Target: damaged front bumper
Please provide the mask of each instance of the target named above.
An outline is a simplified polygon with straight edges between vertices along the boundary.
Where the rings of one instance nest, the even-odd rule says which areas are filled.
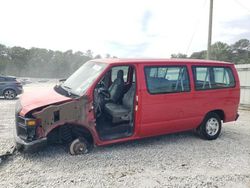
[[[36,140],[28,142],[24,140],[15,134],[14,136],[15,138],[16,147],[19,151],[30,152],[35,152],[43,148],[47,145],[47,137]]]
[[[26,120],[25,119],[25,118],[18,116],[16,116],[16,127],[14,130],[14,137],[16,145],[16,148],[20,151],[29,152],[33,152],[37,151],[41,149],[45,146],[47,145],[47,139],[46,137],[37,139],[36,137],[35,139],[35,132],[36,128],[34,127],[29,127],[25,125]]]

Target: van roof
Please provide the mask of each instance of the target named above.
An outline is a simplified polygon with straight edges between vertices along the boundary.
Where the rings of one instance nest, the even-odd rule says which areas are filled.
[[[108,59],[96,59],[92,61],[94,61],[101,62],[109,64],[120,63],[133,64],[137,63],[136,64],[144,63],[142,64],[159,63],[170,63],[174,62],[179,63],[186,63],[190,64],[195,63],[208,64],[210,63],[215,64],[219,64],[232,65],[232,63],[220,61],[211,60],[197,59],[125,59],[115,58],[112,58]]]

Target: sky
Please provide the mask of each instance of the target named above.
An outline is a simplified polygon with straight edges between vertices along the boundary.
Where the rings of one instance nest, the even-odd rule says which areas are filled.
[[[15,46],[19,46],[27,48],[36,47],[64,51],[71,49],[74,51],[85,51],[90,49],[96,54],[100,54],[103,56],[108,53],[123,58],[167,58],[174,53],[182,53],[190,55],[192,52],[205,50],[207,46],[208,24],[209,0],[104,0],[6,0],[0,0],[0,43],[10,47]],[[231,44],[242,38],[250,39],[250,0],[214,0],[212,43],[219,41],[225,42]]]

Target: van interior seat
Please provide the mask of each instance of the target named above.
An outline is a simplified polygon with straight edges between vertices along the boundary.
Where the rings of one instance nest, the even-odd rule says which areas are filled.
[[[154,78],[149,77],[148,80],[148,86],[150,91],[154,93],[155,92],[167,92],[171,91],[173,86],[172,82],[167,79],[163,78],[156,78],[152,77]]]
[[[124,93],[125,87],[125,85],[123,77],[124,75],[123,70],[119,70],[117,73],[117,77],[112,84],[109,89],[110,96],[110,100],[115,103],[120,102],[122,98]]]
[[[105,112],[111,116],[112,116],[112,121],[114,122],[118,122],[122,120],[131,120],[132,116],[134,101],[135,88],[135,84],[132,84],[128,91],[124,94],[124,96],[122,100],[122,104],[117,104],[112,102],[108,103],[105,104]]]

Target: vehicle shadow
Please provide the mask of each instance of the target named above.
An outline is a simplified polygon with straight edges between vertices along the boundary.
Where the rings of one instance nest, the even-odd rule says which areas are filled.
[[[189,139],[192,140],[197,138],[200,139],[194,132],[195,131],[185,131],[187,132],[182,132],[169,134],[151,137],[135,140],[124,142],[112,144],[105,146],[97,147],[95,151],[92,151],[96,153],[103,152],[109,152],[109,150],[115,150],[117,151],[127,149],[135,149],[145,148],[158,147],[170,145],[175,144],[182,142],[184,143],[187,140],[185,139]]]
[[[126,150],[126,151],[133,150],[138,150],[146,148],[150,149],[151,148],[164,147],[173,145],[180,144],[180,142],[186,143],[187,140],[192,140],[201,139],[193,132],[195,131],[187,131],[185,132],[177,133],[158,136],[146,138],[130,141],[112,144],[105,146],[95,147],[91,149],[90,153],[86,154],[91,156],[99,154],[105,155],[106,154],[108,155],[113,152],[120,152]],[[68,147],[58,144],[50,144],[42,150],[35,153],[25,153],[24,155],[28,157],[38,157],[42,156],[42,158],[49,158],[53,157],[54,158],[58,157],[62,155],[67,155],[71,156],[68,151]]]
[[[16,101],[20,98],[18,97],[17,97],[14,99],[8,100],[10,99],[5,99],[4,97],[0,97],[0,101]]]

